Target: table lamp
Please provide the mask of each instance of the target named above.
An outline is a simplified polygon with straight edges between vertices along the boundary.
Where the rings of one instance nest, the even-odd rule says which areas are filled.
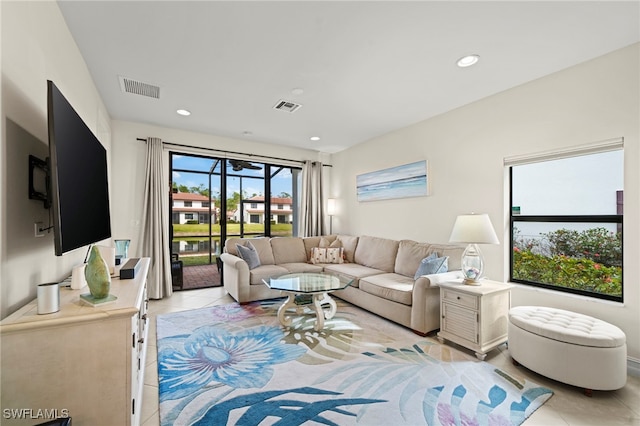
[[[459,215],[456,220],[450,238],[450,242],[461,243],[466,243],[468,244],[462,255],[461,260],[462,269],[464,276],[464,283],[471,285],[480,285],[480,280],[484,270],[484,260],[478,244],[499,244],[498,238],[487,214],[473,214]]]

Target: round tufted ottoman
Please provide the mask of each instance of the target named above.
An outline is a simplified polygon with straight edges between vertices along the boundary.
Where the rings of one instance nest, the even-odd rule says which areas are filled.
[[[626,367],[627,358],[626,337],[623,331],[617,327],[604,321],[585,315],[553,308],[533,306],[518,306],[510,309],[508,327],[508,349],[514,361],[542,375],[564,383],[584,388],[586,394],[590,396],[592,390],[615,390],[624,386],[627,378]]]

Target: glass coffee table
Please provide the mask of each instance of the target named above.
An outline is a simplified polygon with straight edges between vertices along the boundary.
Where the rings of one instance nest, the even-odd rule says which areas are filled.
[[[350,278],[325,272],[326,273],[294,273],[263,280],[266,285],[272,289],[279,290],[287,294],[288,298],[278,310],[278,318],[281,324],[287,327],[291,325],[292,319],[286,316],[286,310],[295,309],[297,314],[301,314],[306,307],[316,312],[316,322],[314,329],[318,331],[324,329],[324,319],[330,319],[335,315],[337,308],[335,301],[330,297],[328,293],[346,288],[354,281]],[[327,309],[322,307],[328,305]]]

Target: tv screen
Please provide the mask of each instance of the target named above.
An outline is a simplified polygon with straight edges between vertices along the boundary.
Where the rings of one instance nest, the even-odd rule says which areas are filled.
[[[51,186],[50,190],[53,213],[55,252],[57,256],[73,250],[111,237],[107,161],[106,150],[52,81],[48,81],[48,122],[49,144],[49,166],[51,177]]]

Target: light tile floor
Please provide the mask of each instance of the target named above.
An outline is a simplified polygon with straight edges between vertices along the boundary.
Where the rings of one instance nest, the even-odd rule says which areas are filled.
[[[629,376],[627,385],[620,390],[608,392],[594,391],[592,398],[587,397],[577,388],[559,383],[512,364],[506,344],[488,354],[486,361],[507,371],[515,370],[541,385],[554,389],[555,395],[523,423],[527,426],[559,426],[569,425],[573,426],[630,425],[640,426],[640,377]],[[170,298],[157,301],[150,301],[149,307],[150,321],[144,391],[141,418],[142,426],[159,426],[158,399],[157,352],[156,343],[156,316],[160,314],[223,304],[234,302],[222,287],[176,292]]]

